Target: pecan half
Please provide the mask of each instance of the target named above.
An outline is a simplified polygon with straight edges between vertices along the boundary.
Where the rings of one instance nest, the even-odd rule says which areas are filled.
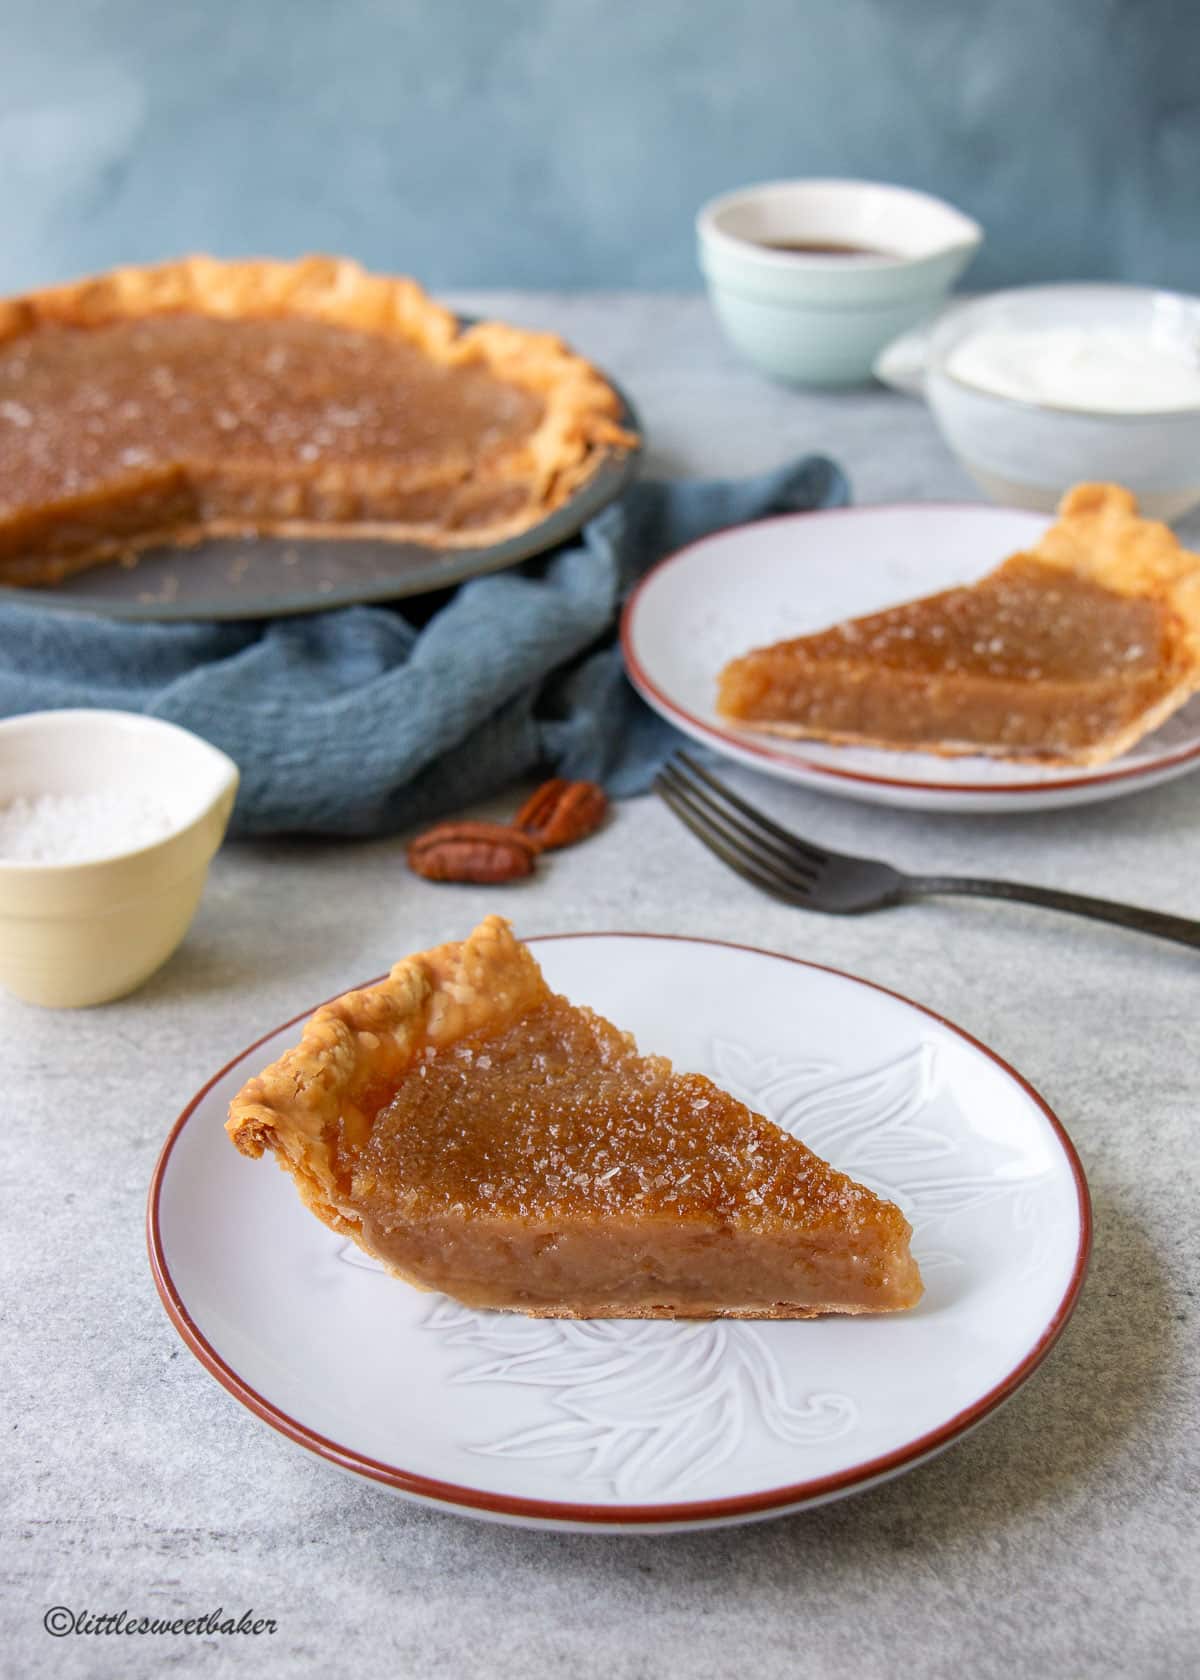
[[[600,825],[607,809],[607,797],[596,783],[555,778],[542,784],[523,805],[514,820],[514,827],[535,839],[543,850],[560,848],[584,839]]]
[[[437,825],[416,837],[408,847],[407,857],[410,869],[429,880],[499,884],[527,876],[533,871],[539,846],[535,839],[506,825],[480,821],[448,821]]]

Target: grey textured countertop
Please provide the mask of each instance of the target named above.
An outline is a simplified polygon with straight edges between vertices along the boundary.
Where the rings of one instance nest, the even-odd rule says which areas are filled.
[[[139,995],[91,1013],[45,1014],[0,996],[7,1193],[3,1225],[5,1513],[0,1671],[6,1675],[339,1674],[656,1677],[961,1676],[1185,1676],[1197,1663],[1196,1053],[1200,968],[1194,952],[1017,907],[945,900],[845,922],[784,911],[730,876],[651,799],[628,803],[596,841],[564,855],[510,905],[522,933],[616,927],[713,935],[812,957],[899,989],[954,1019],[1024,1071],[1066,1122],[1089,1173],[1097,1218],[1093,1267],[1075,1318],[1046,1366],[997,1416],[937,1460],[866,1495],[768,1524],[665,1537],[561,1535],[487,1525],[411,1505],[310,1458],[239,1408],[184,1349],[154,1295],[142,1237],[147,1180],[167,1129],[192,1092],[253,1035],[412,949],[459,933],[496,900],[481,889],[437,890],[405,872],[401,843],[231,845],[217,859],[196,925],[179,954]],[[810,397],[766,386],[731,357],[696,298],[467,296],[461,304],[560,329],[625,382],[651,436],[650,471],[741,474],[818,447],[842,460],[860,501],[975,496],[918,405],[880,391]],[[1200,775],[1112,803],[1039,815],[936,818],[839,801],[744,775],[755,796],[816,838],[947,871],[961,868],[1136,898],[1200,917]],[[164,1616],[247,1609],[277,1619],[278,1634],[252,1639],[50,1638],[41,1621],[51,1605]]]

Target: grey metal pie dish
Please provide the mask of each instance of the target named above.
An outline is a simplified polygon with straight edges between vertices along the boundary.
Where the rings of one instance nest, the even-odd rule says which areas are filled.
[[[46,589],[0,587],[0,601],[20,602],[39,607],[133,621],[246,620],[312,613],[350,605],[392,601],[433,591],[534,558],[566,542],[625,489],[636,469],[640,447],[610,452],[567,502],[530,528],[495,544],[468,548],[442,548],[376,539],[297,539],[258,537],[214,539],[190,547],[172,546],[146,550],[131,564],[100,564]],[[621,424],[641,436],[640,421],[624,393],[605,375],[621,402]]]

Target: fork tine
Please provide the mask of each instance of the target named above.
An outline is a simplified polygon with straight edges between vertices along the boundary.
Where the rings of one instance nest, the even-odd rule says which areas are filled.
[[[777,899],[795,905],[804,903],[805,894],[786,888],[779,879],[748,862],[744,856],[724,843],[716,833],[695,816],[684,800],[664,779],[661,772],[654,782],[654,789],[680,821],[717,857],[740,876]]]
[[[821,872],[816,861],[808,855],[812,849],[790,838],[779,838],[788,831],[764,820],[757,812],[752,822],[743,822],[736,812],[714,798],[703,783],[684,771],[681,765],[672,761],[662,766],[662,774],[669,776],[715,821],[749,841],[773,863],[815,878]],[[753,806],[738,806],[747,811],[753,810]]]
[[[688,806],[697,820],[716,832],[723,842],[766,874],[773,875],[793,890],[808,893],[816,883],[819,873],[814,866],[794,854],[771,836],[762,834],[725,810],[698,784],[693,784],[673,765],[667,764],[660,773],[659,780]]]
[[[681,762],[713,792],[748,819],[809,858],[815,864],[825,864],[828,860],[827,854],[813,846],[751,806],[683,751],[679,750],[674,756],[676,761]]]

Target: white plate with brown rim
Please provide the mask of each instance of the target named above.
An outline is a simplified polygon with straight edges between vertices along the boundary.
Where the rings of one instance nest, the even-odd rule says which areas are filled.
[[[747,651],[933,592],[976,580],[1007,556],[1034,544],[1051,522],[1041,514],[977,504],[916,503],[826,510],[771,518],[709,535],[663,560],[645,576],[628,600],[622,620],[622,646],[629,677],[647,702],[682,731],[726,756],[788,781],[863,801],[936,811],[979,812],[1025,811],[1092,802],[1148,788],[1200,767],[1200,696],[1110,764],[1080,768],[1014,762],[981,756],[952,756],[789,739],[738,729],[715,712],[717,676],[726,661]]]
[[[244,1080],[297,1038],[297,1017],[242,1052],[199,1091],[170,1132],[150,1185],[148,1235],[153,1274],[167,1312],[189,1348],[234,1397],[291,1441],[398,1494],[465,1515],[557,1529],[657,1531],[744,1522],[790,1512],[871,1487],[932,1457],[989,1415],[1029,1377],[1065,1326],[1081,1286],[1091,1243],[1088,1191],[1076,1153],[1056,1117],[1022,1077],[960,1029],[898,995],[836,971],[747,947],[654,935],[584,934],[533,941],[550,984],[634,1031],[640,1045],[712,1077],[906,1211],[927,1291],[909,1313],[783,1322],[558,1321],[473,1311],[395,1280],[302,1207],[288,1175],[238,1155],[223,1130],[228,1102]]]

